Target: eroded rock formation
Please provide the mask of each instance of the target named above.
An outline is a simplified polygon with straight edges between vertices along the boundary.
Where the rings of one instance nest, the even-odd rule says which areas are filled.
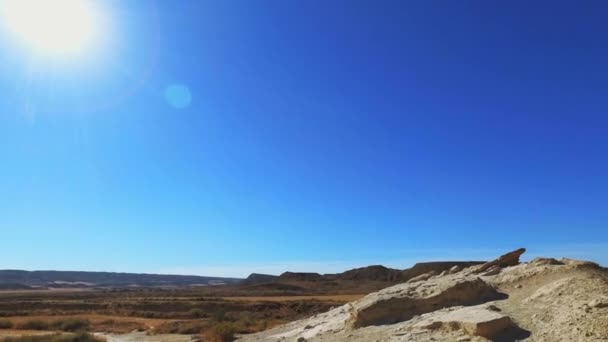
[[[469,341],[540,341],[545,342],[568,341],[607,341],[608,335],[608,272],[594,263],[564,259],[537,258],[527,263],[520,263],[519,259],[525,250],[520,249],[504,255],[488,263],[463,266],[453,265],[440,272],[434,269],[418,274],[407,281],[371,294],[359,300],[334,309],[326,313],[282,326],[257,334],[242,337],[242,341]]]

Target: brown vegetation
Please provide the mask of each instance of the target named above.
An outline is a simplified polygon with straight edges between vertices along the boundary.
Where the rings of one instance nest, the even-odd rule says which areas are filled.
[[[87,331],[91,323],[88,320],[76,318],[66,318],[64,319],[58,319],[50,321],[46,321],[41,319],[31,319],[20,323],[16,325],[16,329],[27,330],[55,331],[72,332],[80,332]]]
[[[86,333],[80,333],[76,334],[59,334],[45,335],[33,336],[11,337],[3,339],[2,342],[104,342],[105,340]]]
[[[127,333],[135,331],[162,334],[201,335],[205,340],[222,342],[232,340],[235,335],[259,332],[285,323],[322,313],[348,302],[360,299],[366,294],[414,277],[428,271],[437,272],[446,271],[454,266],[463,267],[480,262],[460,263],[448,262],[418,264],[408,270],[391,269],[381,266],[373,266],[356,269],[338,274],[295,273],[287,272],[279,276],[255,274],[242,283],[229,285],[179,288],[142,288],[138,287],[73,289],[14,291],[0,291],[0,329],[15,329],[34,332],[82,332]]]
[[[13,328],[13,324],[10,320],[6,319],[0,319],[0,329],[9,329]]]
[[[254,333],[291,321],[327,311],[332,307],[340,305],[363,295],[324,295],[290,296],[281,291],[271,291],[278,296],[269,297],[261,296],[259,291],[249,292],[228,287],[172,290],[148,289],[81,291],[57,291],[10,293],[0,292],[0,329],[15,329],[19,331],[58,332],[80,332],[129,333],[135,331],[147,331],[153,334],[170,334],[202,335],[209,341],[229,341],[234,334]],[[237,297],[222,297],[218,294],[237,291],[241,295]]]

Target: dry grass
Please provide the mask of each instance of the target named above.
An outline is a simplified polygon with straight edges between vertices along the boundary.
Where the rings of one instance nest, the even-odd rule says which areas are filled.
[[[365,294],[348,294],[344,295],[315,295],[305,296],[307,295],[299,296],[247,296],[225,297],[222,298],[228,301],[258,302],[286,302],[309,301],[320,301],[343,302],[345,303],[357,300],[365,296]]]
[[[208,288],[204,289],[178,289],[170,290],[148,289],[128,289],[101,291],[41,291],[12,293],[0,292],[0,330],[2,325],[23,331],[42,333],[79,330],[120,334],[136,331],[148,331],[159,334],[170,333],[194,335],[203,334],[211,340],[227,337],[233,329],[237,333],[253,333],[298,319],[324,312],[331,308],[362,297],[361,294],[339,294],[335,295],[313,294],[292,296],[280,291],[272,292],[274,296],[260,296],[260,292],[240,290],[233,288]],[[233,291],[241,296],[219,296]]]
[[[203,335],[206,340],[216,342],[231,342],[235,340],[235,335],[237,332],[237,328],[234,324],[230,323],[218,323],[212,327]]]
[[[73,321],[84,320],[89,322],[87,330],[94,332],[101,332],[121,334],[136,331],[145,331],[150,329],[167,321],[162,319],[150,319],[131,317],[110,316],[90,314],[85,314],[76,316],[20,316],[1,319],[0,321],[9,321],[13,328],[20,330],[36,331],[45,330],[47,331],[60,330],[64,331],[69,328],[68,323]],[[57,328],[58,322],[64,322],[64,329]],[[34,325],[39,329],[27,329],[26,327]],[[32,321],[37,322],[32,325]]]
[[[7,319],[0,319],[0,329],[9,329],[13,328],[14,325],[13,325],[12,321],[11,321]]]
[[[43,335],[33,336],[11,337],[6,338],[1,341],[4,342],[103,342],[106,340],[86,333],[78,333],[76,334],[61,334]]]

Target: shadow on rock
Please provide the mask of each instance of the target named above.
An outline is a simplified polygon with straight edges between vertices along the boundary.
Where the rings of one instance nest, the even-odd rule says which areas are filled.
[[[492,341],[497,342],[515,342],[527,339],[531,336],[531,332],[521,328],[515,325],[513,325],[508,329],[503,332],[499,335],[492,339]]]

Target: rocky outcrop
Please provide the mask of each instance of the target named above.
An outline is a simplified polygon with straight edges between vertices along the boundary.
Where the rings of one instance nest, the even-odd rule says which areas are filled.
[[[526,251],[525,248],[520,248],[520,249],[513,251],[501,256],[495,260],[485,263],[478,268],[474,270],[474,273],[482,273],[487,272],[491,270],[497,270],[501,268],[518,265],[520,256]]]
[[[434,276],[438,275],[438,272],[436,271],[430,271],[430,272],[419,275],[408,280],[407,282],[412,283],[418,282],[421,281],[425,281],[429,279]]]
[[[449,271],[455,268],[459,269],[463,269],[472,266],[483,264],[486,263],[483,261],[441,261],[437,262],[430,262],[416,263],[412,268],[406,269],[401,272],[400,281],[407,281],[418,276],[432,272],[439,274],[444,271]]]
[[[415,327],[432,330],[436,330],[440,329],[457,331],[458,330],[463,330],[468,334],[472,336],[479,336],[491,339],[495,339],[508,334],[513,330],[517,328],[509,316],[503,313],[492,310],[483,304],[479,306],[466,307],[451,311],[443,312],[438,315],[431,316],[415,324]]]
[[[608,272],[594,263],[562,259],[535,259],[527,263],[519,263],[522,249],[504,255],[491,262],[461,268],[452,266],[440,272],[434,269],[418,274],[418,280],[398,284],[368,295],[361,299],[307,319],[291,323],[257,334],[242,337],[242,341],[306,341],[357,342],[380,341],[394,342],[401,341],[461,341],[484,342],[490,341],[565,342],[607,341],[608,334]]]
[[[412,317],[448,307],[464,305],[473,305],[504,298],[504,295],[500,294],[490,285],[478,278],[469,278],[448,277],[436,279],[420,285],[415,283],[393,287],[367,297],[363,300],[354,312],[353,327],[363,327],[373,325],[393,324],[411,319]]]

